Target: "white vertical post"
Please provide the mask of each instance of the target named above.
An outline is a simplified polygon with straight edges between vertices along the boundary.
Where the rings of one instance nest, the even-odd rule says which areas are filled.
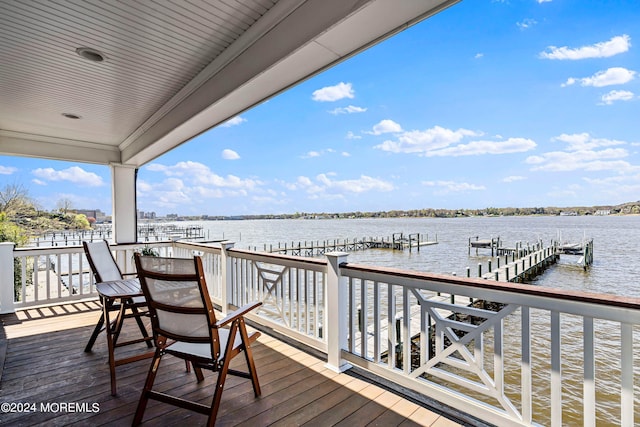
[[[15,313],[14,302],[14,261],[13,252],[15,244],[12,242],[2,242],[0,245],[0,314]]]
[[[561,361],[561,330],[560,313],[557,311],[552,311],[551,314],[551,406],[551,426],[562,426],[562,384]]]
[[[228,309],[229,305],[232,301],[233,294],[232,293],[232,275],[233,275],[231,259],[227,254],[227,250],[234,247],[234,243],[229,241],[221,242],[221,262],[220,264],[222,269],[221,274],[221,310],[223,317],[227,315],[229,310]],[[240,301],[238,305],[243,304]]]
[[[111,164],[112,184],[112,199],[113,243],[133,243],[137,242],[137,216],[136,193],[136,168],[122,165]]]
[[[328,359],[326,367],[336,372],[342,372],[352,367],[342,359],[341,354],[343,348],[346,348],[347,340],[347,306],[346,287],[344,282],[344,278],[340,275],[340,264],[346,263],[348,254],[343,252],[333,252],[325,254],[328,260],[327,285],[325,304],[327,348]]]
[[[596,399],[595,376],[595,346],[594,317],[585,316],[583,320],[583,338],[584,342],[583,349],[583,358],[584,362],[583,373],[583,421],[583,427],[596,427]]]
[[[634,370],[633,357],[634,353],[633,346],[633,324],[623,323],[621,325],[621,370],[622,376],[621,380],[622,384],[621,399],[621,426],[626,427],[634,426]]]

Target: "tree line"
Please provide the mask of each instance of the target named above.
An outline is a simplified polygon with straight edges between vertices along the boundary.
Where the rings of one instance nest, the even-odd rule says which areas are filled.
[[[0,242],[12,241],[18,246],[24,246],[32,236],[51,230],[76,229],[90,229],[91,225],[89,220],[85,215],[74,212],[71,202],[67,199],[61,199],[57,204],[57,209],[51,212],[41,209],[29,195],[28,190],[20,184],[8,184],[0,190]]]

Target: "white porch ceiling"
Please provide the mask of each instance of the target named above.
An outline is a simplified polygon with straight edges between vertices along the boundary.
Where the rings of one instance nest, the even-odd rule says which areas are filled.
[[[278,0],[0,0],[0,154],[26,156],[81,162],[140,166],[182,143],[282,91],[458,1],[454,0]],[[76,54],[76,48],[93,48],[105,55],[104,62],[91,62]],[[76,120],[64,117],[63,112],[82,117]]]

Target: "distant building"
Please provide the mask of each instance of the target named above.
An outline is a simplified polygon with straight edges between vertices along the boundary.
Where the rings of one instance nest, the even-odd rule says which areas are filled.
[[[156,217],[156,213],[154,212],[147,212],[139,210],[137,212],[137,218],[140,219],[155,219]]]
[[[83,214],[88,218],[92,217],[93,218],[99,223],[104,222],[106,219],[106,214],[99,209],[78,209],[76,210],[77,214]]]
[[[605,216],[611,214],[611,210],[607,209],[596,210],[595,215]]]

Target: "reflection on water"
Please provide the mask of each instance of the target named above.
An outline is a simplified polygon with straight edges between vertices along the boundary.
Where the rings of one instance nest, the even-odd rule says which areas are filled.
[[[488,264],[490,251],[468,254],[468,240],[477,236],[482,239],[500,237],[506,246],[514,246],[516,242],[533,243],[541,239],[546,247],[556,238],[564,242],[579,242],[585,237],[594,239],[595,263],[586,271],[577,265],[578,256],[562,255],[560,261],[534,280],[532,284],[557,288],[640,297],[640,288],[637,284],[640,255],[640,216],[586,217],[509,217],[441,219],[426,218],[329,220],[281,220],[213,221],[201,223],[211,239],[227,239],[235,242],[238,249],[260,249],[281,243],[318,242],[369,237],[389,237],[394,233],[420,233],[438,241],[437,245],[423,247],[411,251],[371,250],[349,253],[348,262],[463,276],[469,266],[472,276],[477,275],[477,263]],[[596,321],[596,384],[598,425],[605,425],[620,418],[620,366],[609,361],[619,359],[620,324]],[[583,359],[582,318],[562,316],[562,374],[564,406],[563,425],[582,425]],[[548,312],[532,309],[532,355],[535,362],[533,384],[536,405],[533,409],[535,421],[544,425],[549,424],[550,388],[549,332],[550,316]],[[507,384],[520,384],[520,350],[519,313],[505,320],[505,339]],[[506,385],[507,394],[518,404],[519,389]],[[633,360],[640,360],[640,352],[636,343]],[[492,357],[486,357],[486,363],[492,363]],[[637,407],[636,419],[640,419]]]

